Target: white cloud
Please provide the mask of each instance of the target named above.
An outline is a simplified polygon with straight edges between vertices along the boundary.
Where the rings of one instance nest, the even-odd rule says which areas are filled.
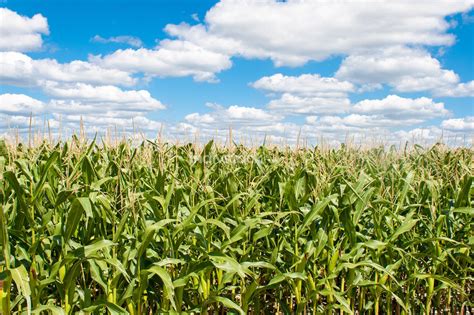
[[[278,94],[282,93],[279,98],[271,100],[268,104],[268,108],[275,111],[292,114],[304,114],[341,113],[345,112],[349,109],[350,101],[347,94],[354,91],[354,87],[352,83],[333,78],[323,77],[317,74],[305,74],[298,76],[287,76],[280,74],[276,74],[271,76],[263,77],[251,84],[253,87],[259,89]]]
[[[24,54],[16,52],[0,52],[0,82],[8,84],[24,86],[33,85],[39,85],[41,81],[48,80],[62,82],[82,82],[96,84],[115,84],[129,86],[136,83],[136,79],[131,77],[129,73],[115,69],[106,69],[90,63],[78,60],[62,64],[53,59],[40,59],[36,60]]]
[[[452,86],[448,86],[440,88],[433,93],[437,96],[456,97],[474,97],[474,80],[464,83],[460,83],[456,85]]]
[[[0,130],[4,131],[8,131],[10,129],[16,129],[21,132],[22,131],[27,131],[29,126],[30,126],[30,117],[25,115],[21,115],[5,114],[0,113]],[[36,125],[35,121],[32,120],[35,124]]]
[[[406,142],[428,146],[432,145],[436,143],[442,143],[453,147],[457,147],[461,146],[466,147],[472,146],[473,142],[472,138],[465,137],[465,133],[461,132],[442,129],[436,126],[430,126],[423,128],[416,128],[409,130],[401,130],[391,133],[389,140],[393,143],[399,143],[403,145]]]
[[[142,115],[151,111],[146,109],[132,107],[128,107],[127,104],[121,104],[110,102],[92,102],[76,100],[52,99],[47,104],[47,108],[49,113],[65,115],[84,115],[101,117],[106,118],[123,118],[130,119],[138,115]]]
[[[312,115],[310,116],[306,116],[305,121],[309,124],[315,124],[319,118],[318,116]]]
[[[235,54],[241,49],[241,44],[237,41],[229,37],[224,37],[208,32],[206,26],[202,24],[198,24],[192,26],[186,23],[182,23],[178,24],[168,24],[164,29],[166,33],[173,37],[179,38],[175,42],[187,42],[195,44],[204,49],[216,52],[228,56]]]
[[[456,141],[454,142],[450,139],[452,135],[447,133],[443,135],[443,131],[439,127],[433,126],[429,126],[425,128],[416,128],[408,130],[399,130],[391,133],[388,139],[390,143],[399,143],[403,145],[408,142],[409,143],[417,144],[422,145],[432,145],[439,142],[442,143],[452,143],[456,145],[464,145]]]
[[[266,135],[270,135],[274,136],[281,135],[290,138],[294,135],[290,129],[284,127],[288,124],[282,122],[283,117],[258,108],[233,105],[234,106],[225,107],[215,104],[210,103],[205,104],[213,110],[204,114],[194,113],[187,115],[184,122],[180,123],[177,127],[172,127],[171,134],[181,140],[191,137],[206,141],[210,139],[215,139],[223,142],[228,141],[229,131],[232,130],[233,139],[242,142],[249,140],[261,142]]]
[[[22,16],[15,12],[6,8],[0,8],[0,50],[21,51],[30,51],[39,49],[42,45],[42,34],[47,35],[49,34],[47,19],[40,14],[37,14],[30,18],[28,17]]]
[[[347,112],[350,108],[350,100],[347,98],[314,97],[301,97],[293,94],[285,93],[280,98],[272,100],[268,103],[268,109],[273,111],[291,114],[334,114]]]
[[[362,85],[381,88],[381,84],[388,84],[398,91],[404,92],[430,91],[437,96],[451,96],[455,97],[470,96],[474,95],[474,83],[470,82],[466,84],[460,83],[460,78],[454,71],[443,69],[439,61],[431,56],[426,50],[418,48],[411,48],[398,46],[379,50],[373,50],[354,54],[349,56],[344,59],[336,73],[337,78],[351,81]]]
[[[161,123],[146,117],[145,115],[164,108],[163,104],[151,96],[149,92],[144,90],[122,90],[114,86],[93,86],[81,83],[71,84],[60,84],[56,82],[45,81],[44,89],[46,93],[56,98],[43,102],[23,94],[0,94],[0,130],[6,131],[10,128],[22,134],[29,132],[29,117],[33,113],[32,127],[34,131],[44,129],[41,124],[44,119],[48,119],[48,125],[55,134],[60,133],[67,137],[75,131],[79,131],[81,120],[86,128],[86,133],[92,135],[96,132],[103,133],[109,128],[118,128],[120,132],[125,132],[129,134],[133,131],[137,132],[152,133],[157,131]]]
[[[25,115],[36,114],[41,113],[44,109],[44,104],[42,101],[38,100],[26,95],[22,94],[8,94],[0,94],[0,113],[6,114],[17,115]]]
[[[232,66],[231,57],[236,56],[252,59],[272,59],[277,66],[287,65],[300,66],[311,60],[320,61],[334,55],[357,54],[363,51],[408,45],[435,46],[454,44],[455,37],[447,32],[452,25],[445,20],[446,16],[460,12],[466,12],[472,8],[474,0],[453,1],[449,0],[438,0],[436,6],[427,1],[407,4],[405,0],[351,1],[302,1],[248,0],[243,2],[234,0],[222,0],[208,11],[202,24],[192,25],[184,23],[166,25],[165,32],[176,39],[163,39],[155,49],[119,50],[109,55],[101,56],[91,56],[90,60],[105,66],[136,72],[141,72],[153,76],[174,77],[191,76],[198,81],[216,81],[215,74]]]
[[[212,112],[205,114],[193,113],[186,116],[184,121],[199,126],[206,127],[211,126],[214,128],[221,128],[226,129],[230,127],[235,127],[263,125],[281,120],[283,117],[275,115],[258,108],[233,105],[226,108],[215,104],[206,104],[214,110]]]
[[[361,132],[365,130],[365,128],[386,128],[407,126],[420,123],[424,120],[413,118],[402,120],[391,119],[381,115],[369,115],[351,114],[346,116],[323,116],[318,119],[312,119],[307,122],[318,127],[321,131],[330,132],[334,132],[357,131]]]
[[[428,116],[436,116],[438,111],[430,115],[424,112],[420,115],[412,117],[408,115],[404,117],[393,114],[395,108],[390,108],[384,113],[376,107],[364,115],[354,113],[346,116],[307,116],[305,124],[299,124],[286,121],[272,110],[267,111],[260,109],[237,106],[223,107],[212,104],[213,111],[205,114],[194,113],[185,117],[186,134],[194,133],[199,135],[203,140],[215,137],[227,137],[229,128],[231,126],[234,137],[240,139],[245,139],[249,138],[261,143],[265,137],[270,137],[274,141],[282,143],[295,143],[299,140],[310,139],[313,143],[321,137],[334,144],[346,141],[348,135],[361,139],[367,137],[388,139],[395,130],[408,126],[419,124],[426,120]],[[420,102],[428,107],[422,100],[413,100],[414,105],[424,109],[423,105],[419,105]],[[444,113],[443,109],[437,108],[439,112]],[[375,100],[381,102],[385,100]]]
[[[78,103],[84,102],[90,105],[99,104],[110,104],[115,110],[132,111],[146,111],[164,109],[165,107],[161,102],[153,98],[149,92],[145,90],[123,90],[115,86],[108,85],[104,86],[94,86],[82,83],[68,84],[59,84],[55,82],[48,81],[43,83],[43,88],[46,93],[56,98],[70,100],[80,102]]]
[[[160,131],[162,123],[139,115],[131,117],[112,117],[84,114],[71,115],[63,114],[54,114],[51,116],[33,116],[31,120],[29,116],[15,115],[5,115],[0,112],[0,130],[4,131],[5,137],[15,138],[17,133],[25,139],[29,137],[30,127],[34,138],[43,136],[48,137],[50,132],[55,137],[61,135],[63,139],[67,139],[73,134],[79,134],[82,123],[86,136],[93,137],[97,132],[101,137],[108,132],[111,137],[126,137],[128,139],[141,133],[147,136],[155,135]]]
[[[474,116],[469,116],[462,118],[458,118],[445,120],[441,123],[441,127],[448,130],[460,132],[474,132]]]
[[[141,72],[150,76],[171,77],[176,77],[191,76],[197,81],[216,81],[215,74],[223,70],[230,68],[232,64],[229,57],[220,53],[211,51],[192,43],[183,41],[163,40],[156,49],[151,50],[142,48],[136,50],[132,49],[118,50],[109,55],[103,56],[91,56],[90,61],[105,67],[123,70],[133,72]]]
[[[161,127],[161,122],[145,117],[151,110],[150,108],[136,107],[133,103],[91,102],[87,99],[82,102],[74,100],[63,100],[53,99],[46,103],[34,99],[25,95],[2,94],[0,98],[0,130],[7,132],[11,129],[14,135],[17,131],[21,136],[27,134],[30,129],[30,113],[33,113],[31,124],[34,135],[39,131],[44,134],[46,126],[55,135],[61,134],[66,138],[79,131],[82,122],[87,135],[92,136],[96,133],[103,135],[107,130],[121,137],[141,133],[148,135],[158,133]]]
[[[383,99],[366,99],[355,104],[352,109],[353,112],[362,114],[381,115],[387,118],[395,120],[408,120],[413,119],[422,121],[438,117],[442,117],[448,115],[449,111],[445,108],[443,102],[435,103],[432,99],[424,97],[416,98],[416,99],[400,97],[396,95],[390,95]]]
[[[451,113],[444,108],[444,103],[435,103],[432,99],[424,97],[414,99],[408,98],[404,98],[394,95],[390,95],[383,99],[367,99],[359,102],[352,106],[350,110],[351,114],[344,116],[310,116],[306,118],[306,123],[313,126],[322,132],[363,132],[366,128],[386,130],[392,129],[396,127],[405,127],[419,124],[434,118],[447,116]]]
[[[143,46],[143,43],[140,38],[132,36],[125,35],[117,36],[106,38],[104,38],[99,35],[95,35],[91,40],[92,42],[103,43],[120,43],[129,45],[133,47],[139,47]]]
[[[0,52],[0,82],[11,85],[41,88],[44,93],[53,99],[42,102],[25,95],[5,94],[0,96],[0,113],[4,119],[3,128],[14,127],[21,133],[29,132],[21,116],[28,117],[32,111],[34,115],[40,114],[46,117],[54,116],[48,121],[57,134],[60,125],[66,133],[79,130],[79,122],[76,118],[82,116],[89,132],[102,131],[111,126],[119,126],[125,130],[144,130],[151,131],[157,126],[157,122],[144,116],[148,113],[166,108],[162,103],[145,90],[125,90],[110,84],[132,85],[137,82],[130,74],[121,70],[103,68],[97,65],[78,60],[62,64],[53,59],[45,59],[35,60],[26,55],[16,52]]]
[[[147,132],[157,133],[161,127],[161,123],[150,119],[141,115],[137,115],[129,117],[116,117],[110,116],[88,115],[60,115],[56,114],[54,117],[54,121],[59,122],[60,120],[64,127],[70,130],[75,130],[77,131],[81,121],[87,129],[87,133],[91,134],[96,133],[103,133],[108,128],[117,129],[118,132],[138,132],[149,133]]]
[[[339,79],[323,77],[317,74],[304,74],[297,77],[293,76],[286,76],[280,73],[267,77],[262,77],[251,85],[255,88],[272,92],[285,93],[290,93],[305,96],[334,97],[343,97],[347,96],[347,93],[354,91],[354,87],[351,82],[343,81],[337,80]]]
[[[365,53],[351,55],[344,59],[336,73],[336,77],[360,84],[374,84],[387,83],[402,91],[415,91],[432,89],[436,86],[455,83],[459,80],[457,76],[454,72],[442,69],[438,60],[431,57],[429,53],[422,49],[418,49],[403,47],[392,47],[387,49],[369,51]],[[411,80],[419,80],[424,81],[415,86],[416,82],[408,82]]]
[[[207,114],[192,113],[185,116],[185,120],[192,123],[201,124],[211,124],[215,122],[215,118],[213,115]]]
[[[183,25],[167,27],[167,31],[181,40],[188,41],[212,51],[224,51],[229,54],[252,58],[270,58],[278,65],[301,65],[310,60],[322,60],[334,54],[351,54],[366,50],[401,45],[450,45],[454,43],[454,36],[447,33],[451,25],[443,19],[449,15],[470,10],[474,2],[470,0],[455,1],[447,0],[438,0],[434,6],[431,1],[408,2],[404,0],[354,1],[304,1],[292,0],[283,2],[270,0],[261,1],[255,0],[240,1],[234,0],[222,0],[208,11],[205,18],[205,25],[191,26]]]

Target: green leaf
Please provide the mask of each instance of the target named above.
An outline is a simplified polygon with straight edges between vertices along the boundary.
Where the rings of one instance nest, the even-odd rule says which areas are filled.
[[[241,315],[245,315],[245,312],[240,308],[241,307],[229,299],[224,297],[218,296],[212,296],[208,300],[207,299],[203,305],[203,310],[208,304],[215,303],[220,303],[225,307],[229,309],[232,309],[236,311]]]
[[[142,241],[138,249],[138,254],[137,252],[138,257],[142,257],[148,245],[151,241],[155,233],[169,224],[178,221],[175,219],[163,219],[158,222],[151,225],[146,228],[143,237]]]
[[[463,207],[461,208],[457,208],[450,210],[454,213],[458,213],[469,214],[470,216],[474,216],[474,208],[467,207]]]
[[[172,303],[174,311],[175,309],[176,311],[176,305],[174,299],[174,287],[172,279],[168,272],[163,268],[155,264],[151,267],[143,271],[144,272],[148,274],[155,275],[157,275],[163,282],[164,286],[164,290],[166,298]]]
[[[57,306],[51,305],[38,305],[32,312],[32,314],[36,314],[41,315],[47,313],[45,314],[60,315],[65,315],[65,313],[63,309]]]
[[[25,298],[30,296],[31,294],[30,286],[29,281],[29,277],[28,273],[26,269],[23,265],[20,265],[19,267],[11,269],[10,270],[12,278],[17,287],[18,290]]]
[[[464,291],[463,290],[461,286],[450,279],[449,278],[438,275],[432,274],[421,274],[418,273],[411,275],[410,278],[425,279],[434,279],[439,281],[443,283],[447,286],[452,288],[460,292]]]
[[[98,301],[96,302],[95,302],[90,306],[83,309],[83,311],[90,313],[99,313],[98,310],[105,308],[109,311],[111,315],[128,315],[129,313],[123,308],[118,305],[111,302],[105,301]]]
[[[223,255],[217,254],[213,254],[208,256],[214,266],[217,268],[230,273],[237,273],[241,278],[245,278],[246,276],[251,274],[251,272],[234,259],[234,258]]]
[[[369,240],[371,241],[364,242],[363,245],[369,248],[376,250],[380,250],[384,249],[387,245],[387,243],[376,240]]]
[[[306,229],[328,205],[328,204],[338,196],[335,194],[332,195],[327,197],[322,201],[321,201],[314,206],[313,207],[305,216],[302,224],[299,228],[298,230],[298,234],[300,234],[306,230]]]
[[[0,157],[6,157],[7,159],[8,155],[8,151],[5,140],[1,139],[0,140]]]
[[[333,296],[334,296],[339,303],[338,308],[342,309],[345,312],[349,314],[354,314],[352,311],[348,302],[340,293],[336,291],[332,291]]]
[[[72,204],[69,212],[67,215],[65,227],[63,237],[64,235],[65,242],[67,242],[75,232],[81,220],[83,213],[89,213],[92,217],[92,213],[91,204],[89,198],[81,197],[75,199]]]
[[[394,233],[389,240],[393,242],[398,236],[411,230],[416,224],[419,220],[420,219],[414,219],[412,218],[413,214],[413,212],[406,216],[406,217],[404,221]]]
[[[97,241],[92,244],[88,245],[84,247],[84,253],[86,258],[90,257],[91,255],[95,254],[100,250],[114,246],[116,244],[109,240],[101,240]]]
[[[469,193],[473,182],[474,176],[470,175],[471,174],[466,174],[463,179],[462,184],[462,188],[459,192],[455,203],[455,208],[458,208],[462,206],[466,206],[469,205]]]
[[[201,223],[200,225],[210,224],[218,227],[223,230],[224,233],[227,239],[230,239],[230,228],[222,222],[218,220],[214,219],[206,219],[206,221]]]
[[[43,173],[38,183],[36,184],[33,197],[33,201],[37,199],[41,193],[45,182],[52,164],[56,162],[60,155],[58,151],[53,151],[47,161],[42,171]]]
[[[292,273],[288,273],[280,274],[276,276],[269,282],[267,286],[271,286],[282,282],[291,279],[297,279],[301,280],[306,281],[306,278],[304,274],[303,273],[293,272]]]

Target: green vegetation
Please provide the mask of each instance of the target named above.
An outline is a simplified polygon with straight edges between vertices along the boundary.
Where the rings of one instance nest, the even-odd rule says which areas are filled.
[[[417,147],[407,150],[377,148],[366,150],[343,147],[339,149],[297,149],[218,147],[211,143],[200,149],[193,145],[179,146],[147,142],[135,147],[125,142],[115,146],[93,144],[74,139],[55,146],[46,143],[32,148],[8,146],[0,156],[0,214],[2,257],[0,279],[4,281],[0,297],[3,313],[86,313],[134,314],[179,313],[293,313],[316,314],[324,313],[415,314],[436,310],[453,314],[472,306],[474,227],[474,191],[472,171],[474,152],[470,149],[449,149],[440,145],[427,149]]]

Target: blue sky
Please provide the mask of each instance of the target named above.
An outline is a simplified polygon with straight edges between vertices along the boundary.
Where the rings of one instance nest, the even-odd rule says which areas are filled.
[[[261,140],[265,136],[292,144],[299,135],[315,144],[322,137],[335,144],[345,141],[348,134],[357,139],[380,139],[395,143],[404,139],[425,142],[435,142],[442,136],[449,140],[471,137],[474,131],[474,1],[422,1],[415,5],[406,0],[384,1],[256,1],[63,1],[19,1],[5,0],[0,3],[0,71],[0,135],[10,136],[17,131],[21,134],[28,130],[29,117],[33,113],[38,131],[47,119],[54,134],[70,134],[77,130],[81,117],[90,133],[102,133],[111,128],[118,128],[127,134],[138,129],[147,137],[154,137],[162,127],[166,136],[175,139],[225,137],[230,126],[241,139]]]

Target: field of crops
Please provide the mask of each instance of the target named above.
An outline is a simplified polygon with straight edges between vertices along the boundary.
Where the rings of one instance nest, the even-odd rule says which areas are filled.
[[[148,142],[136,146],[125,142],[113,147],[74,139],[59,145],[43,144],[30,149],[19,146],[0,149],[0,213],[2,258],[0,264],[3,289],[0,295],[3,313],[114,314],[200,313],[209,314],[328,314],[417,314],[433,312],[451,314],[465,312],[473,307],[474,186],[473,185],[473,149],[449,149],[440,145],[425,149],[414,147],[399,150],[378,148],[364,150],[345,147],[338,149],[282,149],[267,147],[254,148],[187,145],[179,146]]]

